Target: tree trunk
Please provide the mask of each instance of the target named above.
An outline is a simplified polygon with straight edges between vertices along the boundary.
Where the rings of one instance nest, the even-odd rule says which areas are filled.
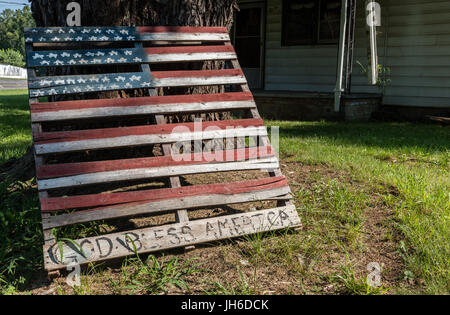
[[[82,10],[81,21],[81,26],[152,26],[156,25],[169,26],[223,26],[230,29],[233,23],[233,12],[237,7],[236,0],[78,0]],[[73,0],[30,0],[32,12],[37,26],[65,26],[67,14],[66,5]],[[205,88],[177,89],[160,91],[159,94],[184,93],[192,94],[201,93],[211,93],[223,91],[223,87],[203,87]],[[224,69],[225,62],[206,62],[201,65],[189,65],[208,69]],[[209,114],[206,120],[225,119],[230,119],[229,113]],[[186,121],[194,118],[174,116],[169,120]]]
[[[82,10],[82,15],[81,20],[82,26],[151,26],[155,25],[172,26],[224,26],[230,28],[233,22],[233,10],[237,8],[236,0],[79,0]],[[67,4],[74,0],[30,0],[32,12],[37,26],[65,26],[67,13],[66,8]]]

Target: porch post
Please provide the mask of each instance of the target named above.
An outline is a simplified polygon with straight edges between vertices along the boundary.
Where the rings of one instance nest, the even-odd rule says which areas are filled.
[[[341,110],[341,101],[342,93],[350,93],[351,83],[351,78],[353,62],[354,35],[355,31],[356,1],[357,0],[342,0],[341,11],[341,20],[340,35],[338,59],[337,72],[337,76],[335,92],[335,111],[338,112]]]

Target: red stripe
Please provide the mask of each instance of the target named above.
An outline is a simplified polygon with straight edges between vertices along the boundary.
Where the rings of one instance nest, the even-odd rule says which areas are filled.
[[[40,144],[64,142],[77,141],[84,140],[121,137],[135,135],[166,134],[169,134],[173,132],[175,128],[184,127],[191,132],[198,131],[194,129],[199,126],[195,123],[178,123],[176,124],[155,125],[145,126],[127,127],[117,128],[97,129],[76,131],[46,132],[33,135],[34,137],[35,144]],[[203,132],[206,128],[213,126],[221,129],[225,129],[228,127],[242,128],[254,126],[255,127],[264,126],[262,119],[242,119],[238,120],[210,121],[201,123]]]
[[[37,173],[39,179],[53,178],[93,173],[131,169],[147,168],[171,166],[184,165],[192,165],[214,163],[223,161],[226,162],[243,161],[252,158],[261,158],[273,156],[273,150],[269,145],[262,147],[256,147],[243,149],[219,151],[214,154],[214,160],[210,161],[212,158],[205,154],[201,153],[178,155],[176,157],[168,156],[145,158],[103,161],[80,163],[69,163],[39,166]]]
[[[138,27],[138,31],[140,34],[145,33],[228,33],[228,29],[225,27],[200,27],[180,26],[147,26],[143,27]]]
[[[213,53],[222,52],[234,52],[233,46],[229,45],[219,45],[217,46],[193,46],[161,47],[154,47],[145,49],[146,53],[150,55],[165,54],[169,54],[178,53],[176,54],[185,53],[204,53],[209,52]]]
[[[31,104],[31,113],[50,112],[64,110],[71,110],[92,108],[113,107],[121,107],[147,105],[173,104],[177,103],[181,104],[185,103],[206,102],[237,101],[249,101],[253,100],[252,94],[248,92],[238,92],[234,93],[207,94],[185,95],[161,96],[127,98],[105,99],[84,100],[68,101],[60,101],[48,103],[43,103]]]
[[[184,71],[162,71],[152,72],[152,75],[156,78],[160,79],[167,78],[179,78],[202,77],[210,77],[233,76],[242,76],[244,75],[241,69],[227,69],[223,70],[206,70]]]
[[[43,212],[59,211],[69,209],[92,207],[117,205],[131,203],[139,203],[193,196],[217,194],[231,195],[260,190],[265,190],[283,187],[288,185],[285,176],[272,177],[255,180],[231,183],[203,185],[189,186],[177,188],[170,188],[141,191],[117,193],[86,195],[67,197],[47,198],[41,199],[41,208]]]

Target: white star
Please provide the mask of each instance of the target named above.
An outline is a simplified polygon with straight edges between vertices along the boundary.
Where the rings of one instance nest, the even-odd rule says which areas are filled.
[[[44,55],[36,53],[32,58],[35,60],[36,59],[43,59]]]
[[[41,80],[40,83],[41,86],[48,85],[49,85],[54,81],[48,80]]]
[[[44,96],[44,92],[39,90],[35,91],[33,91],[35,97],[36,96]]]
[[[133,75],[130,79],[130,81],[140,81],[141,80],[141,76],[137,76]]]
[[[51,58],[57,58],[58,56],[58,55],[53,53],[49,53],[48,57]]]
[[[61,57],[70,57],[70,54],[66,52],[63,52],[61,55]]]
[[[125,53],[125,55],[132,55],[132,51],[126,50]]]

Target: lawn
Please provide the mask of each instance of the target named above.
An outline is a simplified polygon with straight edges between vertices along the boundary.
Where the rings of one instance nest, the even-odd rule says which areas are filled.
[[[26,151],[27,147],[31,144],[30,119],[27,90],[0,90],[0,165],[11,159],[17,158],[23,155]]]
[[[268,126],[280,126],[280,159],[283,171],[288,178],[303,225],[303,230],[257,235],[198,248],[185,254],[177,251],[126,260],[120,265],[92,265],[84,271],[81,286],[73,289],[66,285],[62,277],[49,284],[42,269],[41,234],[39,220],[37,195],[33,178],[23,181],[5,179],[0,186],[0,236],[3,241],[0,245],[0,287],[2,293],[95,294],[114,293],[120,294],[139,293],[250,294],[343,294],[450,293],[450,283],[450,200],[449,189],[450,133],[448,128],[437,125],[402,123],[283,122],[267,121]],[[0,94],[1,139],[0,164],[24,154],[31,141],[26,91],[5,91]],[[367,269],[371,262],[381,265],[381,288],[367,286],[366,276],[374,270]],[[86,226],[70,233],[94,234],[101,226]]]

